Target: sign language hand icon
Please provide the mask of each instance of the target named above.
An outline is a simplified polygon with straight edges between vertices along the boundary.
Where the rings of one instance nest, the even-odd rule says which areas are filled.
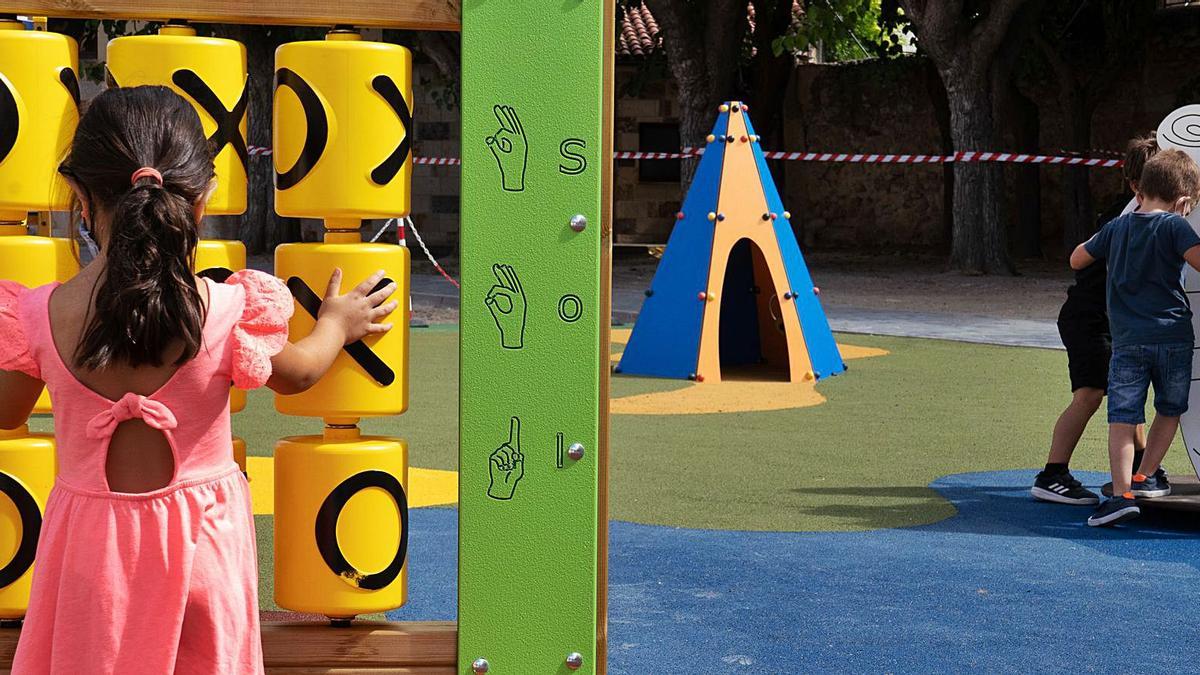
[[[510,420],[510,434],[508,442],[493,451],[489,459],[489,480],[488,496],[493,499],[504,501],[511,500],[513,496],[518,483],[524,475],[524,457],[520,450],[520,418],[513,416]]]
[[[527,138],[520,120],[515,110],[509,106],[495,105],[493,111],[501,127],[494,135],[487,138],[487,143],[499,166],[503,189],[510,192],[522,192],[525,188],[525,177],[528,154]]]
[[[527,310],[526,298],[519,278],[511,265],[494,264],[492,269],[498,283],[489,290],[485,302],[500,332],[502,346],[506,349],[521,349],[523,345]]]

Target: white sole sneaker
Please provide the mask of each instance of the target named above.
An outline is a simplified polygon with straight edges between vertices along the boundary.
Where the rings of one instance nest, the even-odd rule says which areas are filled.
[[[1102,526],[1115,525],[1132,520],[1140,516],[1140,510],[1137,506],[1131,505],[1099,517],[1095,516],[1089,517],[1087,522],[1089,526],[1095,527]]]
[[[1172,488],[1168,487],[1163,489],[1149,490],[1141,490],[1131,489],[1131,493],[1136,497],[1151,498],[1170,496]]]
[[[1041,487],[1033,486],[1030,491],[1031,495],[1036,499],[1041,501],[1072,505],[1099,505],[1099,497],[1071,498]]]

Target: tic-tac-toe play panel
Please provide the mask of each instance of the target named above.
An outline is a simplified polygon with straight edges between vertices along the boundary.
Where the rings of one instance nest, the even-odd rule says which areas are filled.
[[[318,624],[263,623],[263,643],[268,672],[560,673],[605,671],[607,387],[611,194],[612,61],[615,1],[431,0],[336,2],[301,0],[281,4],[259,0],[198,4],[167,0],[97,0],[81,7],[50,0],[0,0],[0,12],[70,18],[352,26],[463,31],[463,145],[460,579],[458,623],[357,623],[345,629]],[[0,631],[0,669],[10,664],[18,631]],[[411,541],[410,555],[420,555],[421,542]],[[417,580],[408,595],[421,593]]]
[[[602,269],[608,229],[604,192],[609,164],[606,65],[611,53],[606,30],[613,22],[610,3],[567,0],[558,2],[465,0],[464,33],[461,370],[459,664],[485,659],[495,673],[556,672],[572,664],[593,672],[602,656],[598,651],[602,524],[603,447],[601,388],[608,359],[600,350],[608,324]]]
[[[821,379],[842,372],[845,368],[791,225],[744,104],[732,102],[722,105],[696,173],[618,368],[620,373],[713,382],[729,379],[730,371],[794,381]]]

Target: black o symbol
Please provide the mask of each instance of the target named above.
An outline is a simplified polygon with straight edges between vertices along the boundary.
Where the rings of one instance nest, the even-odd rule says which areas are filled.
[[[395,477],[388,473],[376,470],[367,470],[349,477],[331,491],[318,511],[315,527],[315,534],[318,550],[329,569],[352,585],[365,590],[379,590],[389,585],[399,576],[406,559],[409,533],[407,500],[403,487]],[[355,568],[344,556],[337,539],[337,523],[341,513],[351,498],[363,490],[372,487],[382,489],[392,496],[397,505],[401,529],[400,539],[395,556],[390,564],[382,571],[372,574],[366,574]]]
[[[5,588],[19,579],[33,565],[42,521],[41,513],[36,501],[20,482],[6,473],[0,472],[0,492],[7,496],[14,504],[20,517],[22,530],[21,540],[13,557],[0,571],[0,588]]]
[[[290,89],[299,99],[306,118],[306,134],[305,141],[299,156],[293,166],[283,173],[276,171],[275,176],[276,189],[286,190],[296,185],[308,175],[322,156],[328,143],[329,125],[325,110],[315,90],[298,74],[288,68],[281,68],[276,72],[275,81],[276,90],[281,87]]]
[[[6,159],[16,142],[20,126],[19,111],[16,99],[6,80],[0,78],[0,163]]]
[[[577,321],[581,318],[583,311],[583,305],[581,299],[572,293],[562,296],[559,303],[558,310],[560,319],[567,323],[573,323]]]

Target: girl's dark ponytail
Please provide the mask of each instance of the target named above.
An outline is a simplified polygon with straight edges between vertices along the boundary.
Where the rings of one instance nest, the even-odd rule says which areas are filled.
[[[62,172],[76,182],[89,200],[93,214],[105,212],[108,227],[101,238],[106,267],[95,293],[95,310],[75,353],[77,367],[98,370],[112,364],[162,366],[169,351],[183,344],[177,365],[194,357],[201,347],[205,308],[192,271],[199,234],[194,205],[204,196],[213,177],[212,152],[193,107],[172,91],[160,86],[107,90],[92,101],[79,125],[71,152]]]

